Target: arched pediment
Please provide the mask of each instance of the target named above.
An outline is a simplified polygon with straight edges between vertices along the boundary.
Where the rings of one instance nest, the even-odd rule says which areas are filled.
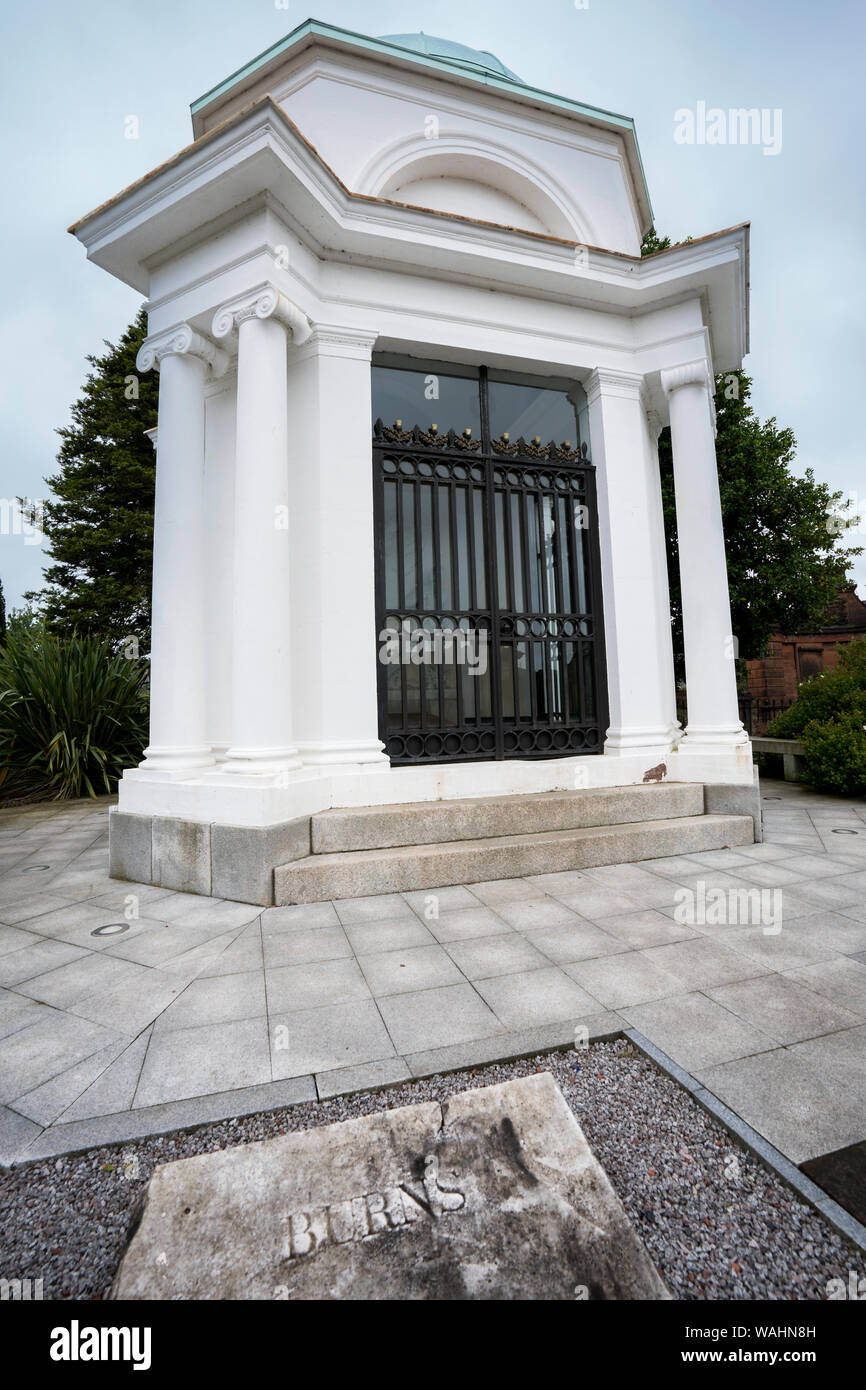
[[[502,146],[483,144],[465,137],[441,134],[432,141],[415,135],[380,152],[361,173],[357,192],[518,228],[586,244],[596,244],[594,233],[584,211],[545,172]]]

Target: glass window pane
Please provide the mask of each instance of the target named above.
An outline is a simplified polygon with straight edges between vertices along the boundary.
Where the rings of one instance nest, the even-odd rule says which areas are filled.
[[[514,597],[514,612],[525,612],[524,588],[523,579],[524,569],[522,531],[520,520],[519,494],[512,492],[510,496],[511,510],[511,561],[513,568],[512,581]]]
[[[433,365],[410,369],[374,365],[372,373],[373,395],[373,423],[380,418],[387,427],[401,420],[403,429],[410,430],[416,425],[426,432],[434,423],[442,436],[452,429],[459,434],[470,428],[474,438],[480,438],[480,388],[477,376],[450,375]]]
[[[469,540],[466,487],[459,487],[456,491],[457,537],[457,608],[466,611],[471,605],[470,590]]]
[[[491,372],[489,386],[489,401],[491,438],[498,439],[506,432],[514,442],[523,437],[529,442],[537,438],[543,446],[552,441],[559,445],[568,441],[572,448],[580,444],[579,407],[582,403],[583,392],[576,383],[572,389],[551,389],[543,383],[524,377],[525,384],[503,381]]]
[[[443,609],[448,610],[453,607],[451,524],[450,518],[449,491],[448,485],[438,485],[440,569],[441,602]]]
[[[385,603],[387,608],[393,609],[399,608],[398,532],[397,511],[397,483],[387,480],[384,485],[384,525],[385,533],[384,540],[385,562]]]
[[[486,582],[486,552],[484,530],[484,493],[480,488],[476,488],[473,492],[475,563],[475,600],[477,608],[485,608],[487,603]]]
[[[428,611],[432,611],[436,608],[433,542],[432,496],[433,490],[431,484],[421,484],[420,489],[421,539],[422,556],[423,608]]]
[[[414,504],[414,486],[410,483],[401,483],[403,511],[403,560],[405,596],[406,608],[415,608],[417,603],[415,529]]]
[[[528,555],[530,578],[530,588],[528,610],[534,613],[542,612],[542,547],[539,529],[539,522],[537,500],[534,494],[528,493],[526,497],[526,546]]]

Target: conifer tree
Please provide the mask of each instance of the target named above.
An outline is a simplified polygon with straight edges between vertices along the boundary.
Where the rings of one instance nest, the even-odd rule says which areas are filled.
[[[119,644],[136,638],[142,655],[149,649],[155,462],[155,452],[145,432],[157,424],[158,373],[138,374],[135,357],[147,332],[143,309],[115,345],[107,342],[104,355],[88,357],[91,367],[80,397],[72,409],[72,424],[57,431],[62,441],[56,474],[46,480],[52,493],[39,520],[48,542],[49,564],[45,570],[46,590],[26,597],[40,601],[49,630],[59,635],[92,634]]]

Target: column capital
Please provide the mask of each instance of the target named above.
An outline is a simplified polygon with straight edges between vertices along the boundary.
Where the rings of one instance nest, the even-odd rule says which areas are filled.
[[[226,354],[207,338],[199,334],[187,323],[182,323],[165,332],[148,337],[142,345],[137,356],[136,365],[139,371],[148,372],[155,366],[159,368],[164,358],[171,355],[196,357],[208,364],[215,378],[222,376],[227,368],[229,359]]]
[[[713,379],[708,363],[704,358],[687,363],[662,369],[660,375],[661,385],[665,394],[669,399],[673,392],[683,387],[693,385],[705,385],[711,396],[713,391]]]
[[[669,402],[673,394],[683,387],[695,385],[705,387],[713,437],[717,434],[717,415],[714,396],[715,386],[714,378],[708,362],[703,358],[688,363],[661,370],[660,376],[661,386]]]
[[[312,336],[313,328],[310,319],[271,283],[265,283],[253,290],[228,301],[219,308],[213,318],[212,331],[215,338],[222,339],[237,332],[242,322],[252,319],[263,321],[273,318],[281,323],[289,330],[296,346],[305,342]]]
[[[601,367],[593,370],[584,384],[588,402],[593,403],[602,396],[639,400],[645,391],[645,382],[643,374]]]

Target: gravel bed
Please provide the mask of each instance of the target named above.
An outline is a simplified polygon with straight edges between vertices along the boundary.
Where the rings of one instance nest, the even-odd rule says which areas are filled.
[[[816,1213],[736,1142],[673,1081],[623,1039],[577,1051],[560,1052],[401,1085],[379,1092],[303,1104],[162,1137],[32,1163],[0,1175],[0,1275],[6,1278],[43,1278],[45,1299],[100,1299],[106,1297],[122,1257],[132,1206],[156,1164],[419,1102],[443,1100],[457,1091],[494,1084],[545,1070],[552,1072],[675,1299],[825,1299],[827,1281],[856,1269],[863,1278],[863,1258]]]

